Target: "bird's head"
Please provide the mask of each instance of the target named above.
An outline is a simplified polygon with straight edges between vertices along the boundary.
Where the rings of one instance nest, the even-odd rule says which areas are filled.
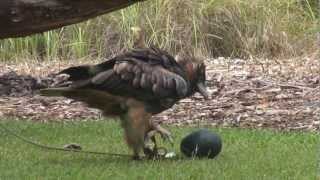
[[[206,67],[203,61],[198,58],[194,56],[184,56],[180,54],[181,55],[177,55],[175,59],[176,59],[177,63],[182,66],[185,71],[188,78],[191,84],[191,93],[199,92],[206,100],[209,99],[209,95],[206,88]]]
[[[133,48],[146,48],[147,46],[145,42],[145,30],[137,26],[133,26],[135,27],[131,27],[132,34],[133,40]]]

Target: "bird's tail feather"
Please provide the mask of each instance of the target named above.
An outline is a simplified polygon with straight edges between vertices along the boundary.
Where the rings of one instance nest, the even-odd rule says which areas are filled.
[[[69,79],[70,81],[74,81],[85,80],[91,78],[101,72],[104,71],[112,69],[116,60],[116,58],[114,58],[96,65],[88,66],[90,65],[86,65],[71,67],[63,70],[58,74],[67,74],[70,76]]]
[[[72,91],[72,89],[68,87],[62,87],[60,88],[53,88],[41,89],[40,92],[41,95],[44,96],[52,97],[65,96],[65,94],[71,91]]]
[[[69,87],[63,87],[59,88],[52,88],[44,89],[40,90],[40,94],[44,96],[54,97],[61,96],[65,97],[86,103],[89,107],[94,108],[100,109],[107,116],[117,115],[122,113],[127,110],[126,109],[126,105],[123,103],[125,102],[123,98],[118,96],[115,96],[105,92],[96,90],[88,89],[76,89]]]
[[[94,66],[87,66],[83,65],[85,66],[81,66],[71,67],[63,70],[58,74],[68,74],[70,76],[69,79],[71,81],[75,81],[88,79],[88,78],[92,77],[93,74],[94,76]]]

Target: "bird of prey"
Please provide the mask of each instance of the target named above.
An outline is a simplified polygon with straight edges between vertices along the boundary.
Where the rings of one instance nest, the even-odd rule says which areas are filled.
[[[41,94],[47,96],[62,96],[84,102],[90,107],[100,109],[105,116],[115,116],[120,118],[123,129],[124,128],[126,140],[128,145],[133,151],[133,157],[137,159],[141,158],[141,153],[145,146],[147,140],[153,132],[158,132],[164,138],[171,139],[170,132],[150,120],[152,116],[170,108],[181,99],[191,96],[196,92],[201,93],[206,100],[208,96],[205,85],[205,66],[203,62],[195,61],[191,58],[175,58],[166,52],[155,47],[150,48],[134,49],[96,65],[87,65],[72,67],[63,70],[58,74],[68,74],[68,82],[54,88],[42,89]]]

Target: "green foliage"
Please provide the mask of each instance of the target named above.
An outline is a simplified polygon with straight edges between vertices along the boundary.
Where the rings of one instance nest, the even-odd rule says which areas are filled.
[[[246,179],[267,179],[295,179],[304,180],[317,179],[319,145],[320,141],[319,134],[307,133],[283,133],[264,130],[216,129],[210,129],[222,136],[223,144],[222,151],[214,160],[202,159],[189,159],[182,156],[179,151],[179,144],[182,138],[197,128],[175,128],[171,127],[171,131],[175,136],[175,146],[172,150],[179,154],[177,159],[153,161],[149,160],[139,161],[134,161],[126,157],[113,157],[94,155],[76,154],[43,150],[23,143],[15,138],[6,134],[0,129],[0,179],[126,179]],[[129,153],[123,139],[123,133],[118,123],[102,121],[48,123],[13,121],[1,121],[9,128],[26,137],[42,143],[60,147],[68,143],[80,143],[83,149],[104,152]],[[168,143],[161,146],[171,147]]]
[[[93,19],[83,23],[25,38],[9,39],[0,41],[0,61],[9,61],[18,59],[29,58],[43,60],[59,59],[100,58],[112,55],[132,46],[133,42],[131,27],[140,26],[146,31],[146,44],[154,44],[168,50],[174,54],[184,49],[200,52],[206,56],[236,56],[240,57],[259,56],[265,57],[280,56],[295,56],[303,54],[313,47],[319,27],[317,26],[319,18],[318,0],[289,0],[285,1],[273,0],[266,1],[260,0],[251,1],[247,0],[175,0],[150,0],[130,7],[126,9]]]

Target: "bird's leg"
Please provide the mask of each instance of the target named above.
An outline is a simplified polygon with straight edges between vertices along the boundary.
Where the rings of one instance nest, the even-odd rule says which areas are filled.
[[[143,146],[143,139],[142,141],[140,137],[140,133],[133,128],[132,127],[131,125],[127,125],[129,126],[124,126],[125,132],[125,138],[128,145],[133,151],[133,159],[135,160],[139,160],[140,158],[140,152]]]
[[[128,108],[128,113],[127,111],[126,115],[121,116],[122,123],[123,129],[124,127],[127,142],[129,147],[133,149],[133,159],[137,160],[140,159],[140,153],[144,146],[145,135],[150,128],[150,119],[151,115],[145,111],[143,104],[136,101],[131,100],[133,101],[128,100],[127,104]]]

